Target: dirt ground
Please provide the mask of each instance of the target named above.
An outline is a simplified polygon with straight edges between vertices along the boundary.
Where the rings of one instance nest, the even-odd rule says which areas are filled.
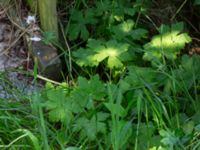
[[[32,62],[31,58],[29,57],[29,53],[24,44],[25,44],[22,37],[19,36],[20,32],[11,22],[7,17],[5,11],[5,9],[0,7],[0,98],[3,99],[7,98],[18,97],[15,93],[32,93],[35,89],[35,87],[32,82],[33,78],[34,77],[29,77],[23,73],[21,72],[26,71],[31,71],[32,67],[30,67]],[[18,92],[15,91],[17,90]]]

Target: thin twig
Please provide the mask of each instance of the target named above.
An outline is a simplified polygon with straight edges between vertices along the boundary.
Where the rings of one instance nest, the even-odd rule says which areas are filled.
[[[172,16],[171,20],[170,18],[171,21],[174,20],[174,19],[181,10],[185,4],[186,4],[187,0],[185,0],[178,9],[174,15],[175,16]]]
[[[64,33],[64,31],[61,23],[60,22],[61,30],[65,43],[66,46],[68,51],[69,65],[69,74],[72,79],[72,65],[71,54],[71,50],[69,46],[68,42]]]
[[[58,85],[61,85],[61,83],[50,79],[40,75],[37,75],[37,78],[45,81],[48,82]]]

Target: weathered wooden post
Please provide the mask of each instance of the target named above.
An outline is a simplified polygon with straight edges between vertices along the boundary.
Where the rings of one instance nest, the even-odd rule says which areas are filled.
[[[58,40],[58,27],[57,10],[56,8],[57,4],[57,0],[38,0],[40,21],[42,30],[46,32],[52,32],[54,33],[57,40]]]
[[[32,42],[32,54],[36,61],[37,61],[39,69],[40,72],[47,77],[52,79],[59,80],[60,77],[61,79],[61,62],[58,56],[57,50],[51,45],[47,45],[41,41],[36,41],[38,42]],[[42,31],[46,32],[50,32],[54,34],[55,38],[55,42],[58,42],[58,23],[57,10],[56,8],[57,4],[57,0],[37,0],[37,6],[34,5],[36,5],[34,0],[29,0],[27,1],[30,6],[31,9],[33,9],[38,12]],[[38,10],[36,10],[37,8],[38,5]]]
[[[57,80],[61,79],[61,71],[62,71],[60,58],[58,56],[57,49],[51,44],[46,44],[42,41],[31,41],[32,36],[36,36],[31,33],[27,34],[26,38],[28,45],[29,50],[31,53],[35,61],[38,65],[38,69],[39,71],[42,75],[51,79]],[[57,3],[57,0],[26,0],[26,3],[30,6],[31,10],[34,14],[38,14],[42,31],[47,32],[52,32],[55,36],[55,42],[58,42],[58,20],[56,7]],[[13,2],[16,4],[14,5],[9,5],[13,7],[8,7],[7,13],[9,18],[16,26],[17,27],[21,26],[20,28],[25,31],[23,20],[25,19],[19,18],[22,16],[18,13],[17,8],[21,6],[20,5],[19,0],[0,0],[0,4],[4,6],[6,6]]]

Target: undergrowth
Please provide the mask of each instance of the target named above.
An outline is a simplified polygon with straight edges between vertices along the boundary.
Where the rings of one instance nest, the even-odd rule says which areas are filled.
[[[110,0],[94,1],[75,1],[68,7],[64,5],[65,1],[60,0],[59,5],[67,15],[61,16],[62,31],[68,41],[69,45],[68,49],[60,43],[56,43],[48,36],[46,41],[51,42],[60,47],[65,65],[68,71],[69,82],[63,82],[58,85],[47,82],[43,90],[36,90],[32,96],[24,96],[20,101],[10,100],[0,100],[0,149],[32,149],[39,150],[43,149],[47,150],[52,149],[74,150],[91,149],[108,150],[112,149],[117,150],[128,149],[143,150],[162,150],[199,149],[200,123],[199,117],[200,113],[199,93],[200,71],[200,56],[195,54],[191,56],[184,52],[188,44],[192,42],[191,36],[187,33],[186,22],[182,21],[172,21],[172,23],[156,25],[151,18],[150,14],[153,3],[147,0],[126,1],[122,0],[114,1]],[[176,18],[181,12],[184,2],[180,2],[172,18]],[[198,5],[200,1],[196,0],[193,5]],[[153,32],[148,28],[153,26]],[[145,19],[148,23],[144,25]]]

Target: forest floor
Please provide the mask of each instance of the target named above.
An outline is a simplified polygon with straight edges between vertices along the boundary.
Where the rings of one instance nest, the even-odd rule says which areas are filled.
[[[16,93],[26,94],[29,93],[33,93],[36,87],[33,85],[32,80],[33,82],[33,77],[28,76],[26,72],[26,71],[30,71],[32,70],[30,66],[29,65],[33,64],[33,61],[29,53],[25,44],[26,43],[22,37],[20,38],[20,33],[6,15],[6,13],[5,9],[0,9],[0,69],[1,73],[0,88],[0,98],[3,99],[17,97]]]

